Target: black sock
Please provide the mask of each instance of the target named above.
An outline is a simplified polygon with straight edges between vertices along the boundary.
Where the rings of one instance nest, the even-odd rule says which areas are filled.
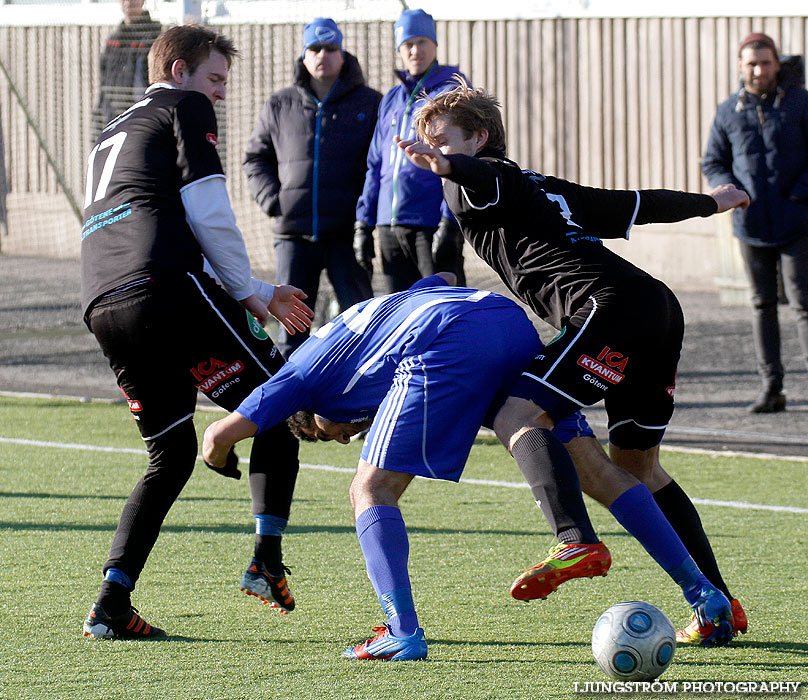
[[[281,544],[282,538],[280,535],[269,535],[255,534],[255,540],[254,557],[264,563],[270,574],[275,575],[283,572]]]
[[[289,519],[294,490],[299,468],[298,454],[299,442],[291,433],[287,425],[283,422],[272,428],[259,434],[254,438],[250,455],[249,479],[253,514],[267,514],[287,520]]]
[[[261,433],[254,438],[250,456],[250,471],[249,478],[253,510],[253,514],[265,514],[286,522],[289,518],[294,489],[299,468],[298,454],[299,442],[291,433],[284,421],[275,427]],[[283,573],[281,542],[282,538],[281,534],[257,534],[255,536],[254,557],[265,564],[270,574],[275,575]]]
[[[518,438],[511,451],[536,501],[556,536],[562,541],[591,544],[599,542],[584,505],[577,473],[567,450],[554,434],[547,428],[537,428],[528,431]]]
[[[653,494],[655,501],[679,537],[704,576],[731,601],[732,597],[721,575],[712,549],[695,506],[687,495],[675,481],[671,482]]]
[[[160,532],[164,519],[193,472],[197,451],[197,439],[193,421],[185,420],[157,438],[147,441],[149,456],[149,466],[144,476],[138,481],[124,506],[114,535],[109,557],[103,568],[104,572],[114,567],[126,572],[133,584],[137,581]]]
[[[118,582],[103,580],[96,602],[101,606],[108,615],[115,617],[128,611],[131,607],[130,596],[130,591]]]

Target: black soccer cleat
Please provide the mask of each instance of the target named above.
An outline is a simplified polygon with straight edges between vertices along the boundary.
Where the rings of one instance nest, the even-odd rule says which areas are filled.
[[[120,615],[114,616],[109,616],[98,603],[94,603],[83,625],[83,636],[95,639],[136,639],[166,637],[165,631],[152,626],[141,617],[135,608],[130,607],[128,611]]]
[[[295,601],[288,588],[285,574],[291,574],[290,568],[282,565],[282,570],[277,574],[270,574],[263,561],[253,558],[249,567],[243,575],[240,588],[248,595],[255,596],[262,600],[263,604],[268,604],[286,614],[295,609]]]

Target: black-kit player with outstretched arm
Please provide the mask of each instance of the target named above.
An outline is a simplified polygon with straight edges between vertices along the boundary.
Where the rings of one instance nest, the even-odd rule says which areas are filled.
[[[494,427],[537,496],[554,462],[564,458],[549,432],[555,422],[584,406],[604,400],[609,422],[610,460],[593,438],[583,454],[574,455],[584,491],[603,504],[681,586],[693,610],[702,643],[726,643],[735,631],[745,631],[746,617],[739,603],[730,597],[696,511],[688,497],[659,464],[659,445],[673,411],[676,372],[684,331],[684,317],[674,294],[662,283],[603,246],[602,238],[626,238],[633,224],[677,221],[748,205],[747,194],[727,185],[707,195],[662,190],[618,191],[590,188],[523,169],[505,157],[505,134],[497,101],[482,90],[473,90],[461,81],[457,88],[428,101],[416,118],[416,131],[423,142],[399,141],[413,162],[443,177],[444,195],[472,248],[497,272],[512,292],[559,332],[514,388]],[[545,561],[519,576],[512,590],[529,599],[532,581],[553,562]],[[678,537],[661,541],[656,536],[672,526]]]
[[[106,126],[89,156],[81,250],[83,317],[108,360],[148,449],[149,467],[128,498],[118,523],[98,596],[84,624],[84,636],[104,638],[165,636],[163,631],[147,623],[131,606],[130,596],[156,541],[165,517],[191,475],[198,453],[193,418],[198,391],[230,411],[279,369],[284,361],[263,328],[270,312],[291,332],[307,328],[312,313],[302,300],[306,295],[294,287],[274,286],[252,278],[245,245],[231,209],[221,164],[216,151],[217,127],[213,104],[225,96],[227,77],[236,50],[230,40],[203,27],[189,25],[172,28],[157,39],[149,53],[150,86],[145,96]],[[298,442],[283,424],[253,443],[249,480],[256,525],[254,556],[242,580],[242,588],[287,611],[294,607],[281,557],[281,536],[287,521],[298,468]],[[193,585],[192,573],[176,561],[176,584]],[[232,460],[222,474],[238,478],[239,470]]]

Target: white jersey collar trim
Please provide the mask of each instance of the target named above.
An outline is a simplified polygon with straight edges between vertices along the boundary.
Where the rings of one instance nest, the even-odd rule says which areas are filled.
[[[172,89],[178,89],[177,87],[169,83],[165,82],[157,82],[152,84],[146,89],[145,94],[148,94],[153,91],[160,88]]]

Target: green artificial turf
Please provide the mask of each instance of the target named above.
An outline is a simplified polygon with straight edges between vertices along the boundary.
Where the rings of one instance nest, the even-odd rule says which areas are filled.
[[[678,628],[689,620],[688,610],[678,589],[602,507],[587,499],[594,524],[612,552],[614,563],[608,577],[566,583],[546,601],[518,602],[507,595],[513,577],[539,560],[554,540],[526,489],[493,484],[414,481],[400,503],[410,536],[410,568],[417,610],[429,644],[428,660],[402,663],[356,662],[339,657],[343,649],[372,635],[370,628],[384,621],[357,544],[347,491],[361,445],[303,444],[297,492],[283,550],[298,608],[288,617],[239,592],[238,583],[252,553],[252,523],[247,482],[221,478],[200,464],[172,510],[132,599],[145,618],[168,631],[167,640],[94,642],[81,636],[81,623],[94,599],[121,506],[146,466],[142,443],[124,405],[0,398],[0,698],[241,700],[280,699],[422,698],[495,699],[591,697],[575,691],[588,682],[607,681],[591,658],[590,643],[593,622],[610,604],[640,598],[662,608]],[[686,681],[739,682],[805,681],[808,677],[808,514],[704,504],[698,507],[728,584],[749,613],[750,632],[725,649],[680,648],[662,680],[682,686]],[[664,465],[694,498],[806,508],[808,463],[663,453]],[[482,438],[473,448],[464,477],[519,484],[519,473],[502,448]],[[200,412],[196,424],[201,428],[220,414]],[[715,693],[709,697],[742,697],[743,693]]]

